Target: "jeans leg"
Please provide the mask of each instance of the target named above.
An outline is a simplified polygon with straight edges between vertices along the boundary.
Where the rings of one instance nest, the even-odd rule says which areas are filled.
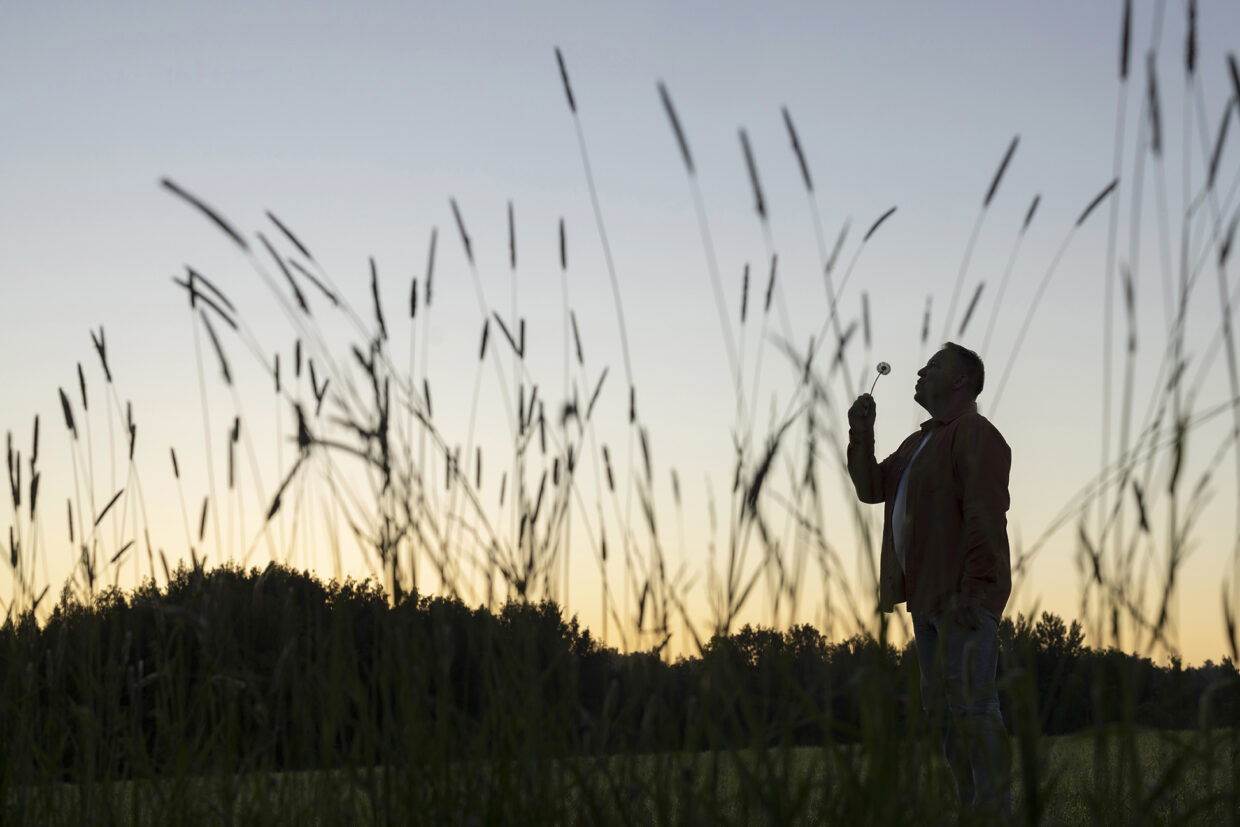
[[[975,795],[973,773],[968,754],[961,742],[959,726],[954,725],[955,709],[952,687],[960,683],[958,671],[961,659],[948,657],[952,631],[944,626],[944,612],[936,611],[912,616],[920,671],[922,704],[928,722],[939,727],[941,741],[946,759],[954,777],[961,806],[972,806]]]
[[[1010,777],[1006,733],[1000,710],[997,688],[998,642],[998,618],[988,611],[982,611],[981,627],[975,630],[956,625],[946,631],[945,669],[953,708],[952,722],[957,732],[956,747],[964,752],[963,761],[972,780],[976,795],[971,799],[961,799],[965,804],[1003,813],[1011,813]]]

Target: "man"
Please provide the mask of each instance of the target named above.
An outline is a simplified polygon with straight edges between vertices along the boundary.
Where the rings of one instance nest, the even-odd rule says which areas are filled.
[[[869,394],[860,395],[849,410],[848,470],[861,502],[885,504],[880,569],[880,607],[887,612],[903,601],[912,617],[921,674],[923,709],[940,716],[947,699],[945,748],[963,806],[1011,812],[1007,749],[997,693],[998,623],[1012,587],[1006,525],[1011,450],[997,429],[977,411],[976,399],[984,384],[984,366],[977,353],[949,341],[919,370],[913,398],[932,416],[879,464],[874,455],[875,402]]]

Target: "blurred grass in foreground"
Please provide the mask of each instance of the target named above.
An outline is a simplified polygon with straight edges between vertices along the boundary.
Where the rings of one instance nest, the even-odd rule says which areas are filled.
[[[554,761],[537,764],[462,762],[440,777],[388,769],[322,771],[116,782],[89,786],[58,784],[8,791],[7,806],[20,804],[26,822],[52,825],[81,823],[82,812],[92,812],[91,823],[126,823],[138,825],[235,823],[304,825],[421,823],[454,824],[714,824],[759,825],[836,823],[842,816],[857,824],[940,823],[954,820],[954,808],[941,809],[951,788],[946,763],[936,758],[926,771],[934,776],[920,802],[869,790],[878,806],[840,811],[837,805],[846,785],[840,778],[868,773],[861,748],[848,748],[841,754],[810,747],[764,752],[668,753]],[[1042,823],[1061,825],[1132,824],[1225,824],[1234,818],[1234,790],[1237,732],[1214,732],[1141,732],[1136,737],[1138,770],[1147,783],[1145,793],[1119,806],[1099,798],[1093,762],[1103,732],[1053,737],[1045,741],[1049,793]],[[1026,797],[1018,781],[1013,793],[1018,813]],[[1115,732],[1107,748],[1118,758]],[[1209,768],[1208,754],[1218,762]]]

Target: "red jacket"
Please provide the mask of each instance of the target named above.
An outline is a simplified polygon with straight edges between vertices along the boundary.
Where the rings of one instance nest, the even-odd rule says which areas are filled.
[[[847,455],[849,473],[861,502],[885,503],[880,568],[880,607],[889,613],[896,603],[907,602],[908,612],[923,613],[942,609],[957,593],[976,597],[983,606],[1000,616],[1011,592],[1010,558],[1006,527],[1011,451],[1000,432],[973,406],[948,421],[927,420],[881,463],[875,462],[873,430],[851,431]],[[912,467],[907,487],[906,566],[902,571],[893,546],[892,513],[901,476],[928,430],[931,434]]]

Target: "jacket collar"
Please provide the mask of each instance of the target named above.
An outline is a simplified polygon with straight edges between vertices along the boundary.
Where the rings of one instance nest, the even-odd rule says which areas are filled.
[[[951,416],[943,419],[933,417],[922,422],[920,426],[922,431],[929,429],[933,430],[943,426],[949,424],[964,415],[971,413],[977,413],[978,408],[975,401]]]

